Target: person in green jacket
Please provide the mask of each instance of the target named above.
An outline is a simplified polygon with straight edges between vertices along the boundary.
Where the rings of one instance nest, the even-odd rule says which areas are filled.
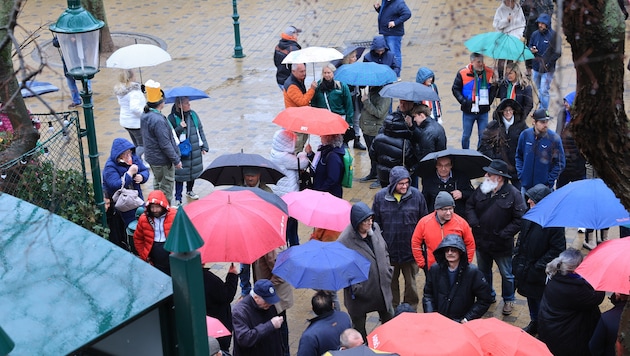
[[[348,86],[340,81],[334,80],[334,72],[337,68],[332,64],[328,64],[322,68],[322,78],[317,84],[314,96],[311,101],[311,107],[327,109],[342,116],[350,126],[344,136],[344,143],[346,144],[355,138],[353,126],[354,109],[351,94]]]

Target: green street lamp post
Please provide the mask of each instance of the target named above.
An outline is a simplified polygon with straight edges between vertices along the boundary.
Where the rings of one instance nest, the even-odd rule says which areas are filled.
[[[83,87],[81,94],[82,98],[86,130],[82,132],[82,136],[87,135],[90,162],[91,166],[94,196],[97,205],[101,210],[103,227],[107,227],[107,223],[101,179],[101,172],[98,157],[98,150],[93,112],[92,93],[87,83],[99,70],[99,40],[100,30],[104,25],[103,21],[98,20],[81,6],[80,0],[67,0],[68,8],[61,14],[56,23],[49,27],[52,32],[56,34],[68,72],[76,80],[81,80]]]
[[[237,0],[232,0],[233,10],[233,16],[232,14],[235,40],[235,44],[233,58],[244,58],[245,54],[243,53],[243,49],[241,45],[240,36],[240,22],[238,21],[240,17],[237,10]]]

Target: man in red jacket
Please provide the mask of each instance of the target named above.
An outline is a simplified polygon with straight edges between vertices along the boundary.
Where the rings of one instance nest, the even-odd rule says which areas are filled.
[[[154,190],[149,195],[146,204],[146,209],[144,214],[140,216],[134,235],[134,244],[138,252],[140,258],[148,262],[169,276],[170,274],[169,252],[164,249],[164,245],[176,214],[176,209],[171,209],[165,194],[160,190]]]

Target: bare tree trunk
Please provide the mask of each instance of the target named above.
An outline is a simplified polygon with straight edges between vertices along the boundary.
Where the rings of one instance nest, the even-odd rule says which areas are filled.
[[[100,53],[111,53],[116,50],[110,31],[106,17],[105,6],[104,8],[103,0],[82,0],[82,6],[88,11],[95,17],[99,20],[104,21],[105,25],[101,30],[100,35]]]
[[[22,4],[21,0],[0,2],[0,99],[2,103],[2,112],[7,114],[14,130],[14,138],[8,148],[0,153],[0,162],[6,162],[19,156],[35,147],[39,134],[33,127],[23,99],[19,91],[19,87],[14,68],[12,54],[13,45],[16,45],[17,57],[21,58],[22,54],[16,40],[13,36],[13,30],[15,26],[17,17]],[[18,68],[18,73],[24,74],[23,77],[28,78],[25,67]]]
[[[624,108],[623,95],[625,28],[624,18],[616,0],[564,0],[563,13],[563,27],[567,40],[571,45],[577,77],[576,98],[572,112],[571,128],[578,146],[597,172],[615,193],[625,207],[630,210],[630,145],[627,115]],[[630,355],[630,309],[627,304],[623,312],[618,336],[621,343],[621,355]]]

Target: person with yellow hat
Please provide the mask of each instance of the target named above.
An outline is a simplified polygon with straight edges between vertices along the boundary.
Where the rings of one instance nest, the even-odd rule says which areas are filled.
[[[142,86],[148,100],[141,118],[141,129],[145,150],[144,156],[147,163],[149,164],[154,176],[153,184],[154,190],[159,190],[163,191],[169,201],[172,201],[175,179],[175,169],[181,169],[182,165],[180,157],[179,143],[174,131],[166,118],[160,111],[164,106],[164,94],[160,87],[160,83],[152,80],[149,80]]]

